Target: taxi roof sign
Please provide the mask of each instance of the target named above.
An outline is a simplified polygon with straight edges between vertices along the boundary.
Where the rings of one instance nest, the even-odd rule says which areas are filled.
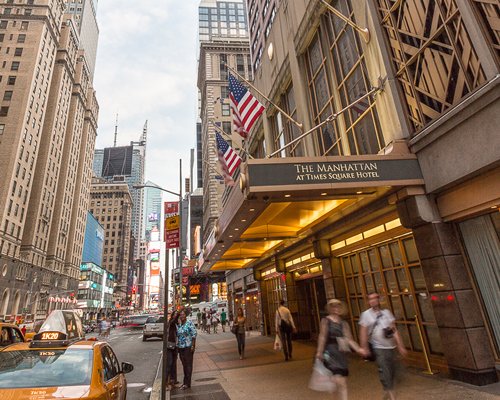
[[[53,310],[42,325],[38,333],[34,337],[30,347],[52,347],[56,345],[61,346],[68,345],[70,341],[78,340],[84,338],[83,327],[79,316],[74,310]]]

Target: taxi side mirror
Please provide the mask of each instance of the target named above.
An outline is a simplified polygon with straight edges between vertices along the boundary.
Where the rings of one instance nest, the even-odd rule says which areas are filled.
[[[132,364],[131,363],[123,362],[121,364],[121,369],[124,374],[132,372],[134,368]]]

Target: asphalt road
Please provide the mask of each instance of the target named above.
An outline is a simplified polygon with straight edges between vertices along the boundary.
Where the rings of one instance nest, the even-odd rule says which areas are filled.
[[[134,364],[134,370],[130,373],[126,375],[128,389],[127,390],[127,400],[144,400],[149,399],[152,386],[156,376],[159,361],[161,356],[162,344],[161,339],[153,338],[149,339],[145,342],[142,341],[142,330],[133,330],[125,328],[117,328],[112,330],[108,341],[118,358],[120,362],[125,361]]]

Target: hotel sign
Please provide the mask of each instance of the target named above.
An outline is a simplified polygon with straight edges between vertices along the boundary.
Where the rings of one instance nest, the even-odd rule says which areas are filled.
[[[416,158],[400,159],[388,159],[381,155],[379,159],[358,159],[361,157],[336,157],[336,161],[310,161],[296,162],[301,159],[294,158],[294,163],[284,159],[274,162],[270,160],[266,163],[248,161],[248,175],[250,187],[269,186],[304,185],[330,184],[334,187],[352,186],[356,184],[375,186],[389,184],[394,185],[423,184],[423,177],[418,162]]]

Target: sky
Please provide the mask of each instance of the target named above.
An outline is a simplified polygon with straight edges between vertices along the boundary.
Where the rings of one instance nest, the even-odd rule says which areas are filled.
[[[189,176],[190,149],[196,146],[197,90],[198,18],[199,0],[99,0],[97,10],[99,38],[94,84],[99,105],[98,134],[95,148],[113,147],[116,117],[118,113],[118,134],[117,145],[128,145],[131,140],[139,140],[144,124],[148,120],[148,141],[146,151],[146,171],[145,178],[168,190],[179,192],[179,159],[182,159],[183,178]]]

